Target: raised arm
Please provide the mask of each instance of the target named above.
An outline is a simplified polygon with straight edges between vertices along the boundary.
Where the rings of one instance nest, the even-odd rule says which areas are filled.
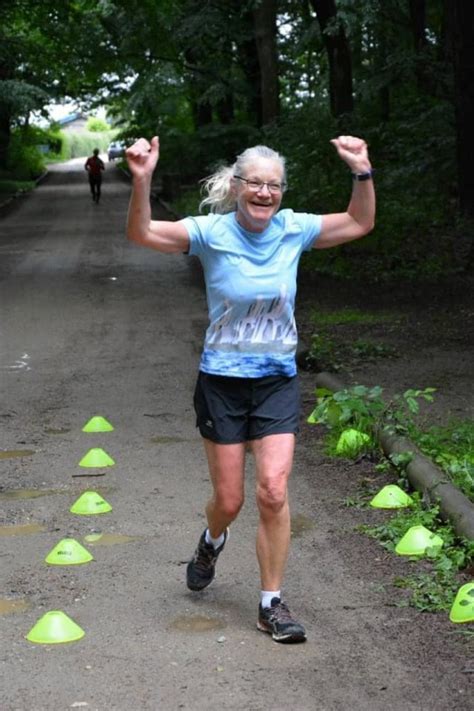
[[[349,167],[353,176],[353,186],[351,198],[346,212],[323,215],[320,237],[315,241],[314,247],[320,249],[327,248],[348,242],[364,236],[373,229],[375,217],[375,194],[371,171],[372,170],[366,143],[362,139],[350,136],[341,136],[331,141],[337,151],[339,156]]]
[[[149,247],[164,253],[176,253],[188,251],[189,246],[189,237],[187,231],[180,222],[164,221],[155,221],[151,219],[150,194],[151,181],[153,172],[157,164],[159,155],[159,141],[157,135],[149,142],[143,137],[126,150],[126,156],[129,168],[132,175],[132,192],[129,207],[127,225],[127,235],[128,239],[143,246]]]

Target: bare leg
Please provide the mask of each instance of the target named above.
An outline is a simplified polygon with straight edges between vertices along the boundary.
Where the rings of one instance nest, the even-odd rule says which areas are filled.
[[[257,554],[260,568],[261,590],[280,590],[287,561],[290,539],[290,517],[287,486],[292,467],[295,441],[294,434],[275,434],[251,442],[256,462],[257,486],[257,500],[260,516],[257,538]]]
[[[244,496],[245,443],[233,444],[218,444],[204,438],[204,444],[208,462],[210,475],[213,488],[213,494],[206,507],[206,513],[210,535],[214,538],[218,538],[225,530],[228,525],[236,518],[243,504]]]

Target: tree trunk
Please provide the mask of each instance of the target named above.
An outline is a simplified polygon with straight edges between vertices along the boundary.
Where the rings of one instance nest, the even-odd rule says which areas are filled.
[[[262,127],[262,92],[261,88],[262,82],[260,68],[257,55],[257,47],[255,38],[253,35],[247,39],[238,39],[237,49],[240,65],[244,74],[246,82],[246,106],[249,119],[253,123],[258,127]]]
[[[0,106],[0,168],[5,169],[7,162],[8,149],[10,141],[11,130],[10,123],[10,113],[2,106]]]
[[[470,0],[452,0],[449,6],[452,16],[449,24],[452,34],[450,45],[453,55],[455,106],[458,174],[460,209],[465,216],[474,219],[474,174],[472,168],[474,161],[474,146],[471,136],[474,123],[474,83],[473,79],[474,59],[474,37],[472,29],[474,25],[474,3]]]
[[[279,116],[279,91],[278,68],[276,41],[276,27],[277,5],[276,0],[261,0],[258,5],[253,11],[254,26],[261,82],[260,86],[261,92],[261,119],[263,125],[269,124]]]
[[[338,117],[352,113],[354,108],[353,97],[351,52],[343,26],[337,19],[337,12],[335,0],[311,0],[311,4],[316,13],[328,56],[329,68],[329,81],[330,103],[331,112],[334,117]],[[327,30],[333,22],[337,22],[337,30],[333,32]]]
[[[6,105],[0,103],[0,168],[6,169],[8,151],[11,133],[11,109]],[[0,64],[0,81],[8,80],[11,76],[11,69],[4,64]]]

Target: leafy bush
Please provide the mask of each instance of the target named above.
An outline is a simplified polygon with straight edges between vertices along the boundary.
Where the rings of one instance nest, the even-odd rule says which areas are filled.
[[[98,133],[83,131],[71,131],[63,132],[63,151],[64,159],[83,157],[90,155],[96,147],[101,152],[105,152],[109,144],[115,136],[115,131],[111,130]]]
[[[6,166],[11,178],[15,180],[27,181],[38,177],[45,171],[45,158],[39,147],[38,136],[35,132],[21,130],[17,130],[12,133],[9,145],[7,156]]]
[[[0,178],[0,195],[11,195],[18,192],[26,192],[32,189],[35,185],[35,181],[18,181],[10,179],[4,180]]]
[[[110,125],[104,120],[98,117],[89,117],[87,120],[86,127],[87,131],[94,133],[101,133],[110,130]]]

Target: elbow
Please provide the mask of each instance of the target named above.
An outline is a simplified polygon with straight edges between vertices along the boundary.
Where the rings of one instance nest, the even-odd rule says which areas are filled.
[[[364,236],[372,232],[375,226],[375,220],[371,220],[370,222],[366,223],[363,227],[363,232],[362,236]]]
[[[357,234],[356,239],[361,238],[369,234],[374,229],[375,225],[375,217],[367,219],[358,223]]]
[[[126,236],[128,241],[136,244],[143,244],[143,238],[140,234],[140,233],[135,230],[131,227],[128,227],[126,232]]]

